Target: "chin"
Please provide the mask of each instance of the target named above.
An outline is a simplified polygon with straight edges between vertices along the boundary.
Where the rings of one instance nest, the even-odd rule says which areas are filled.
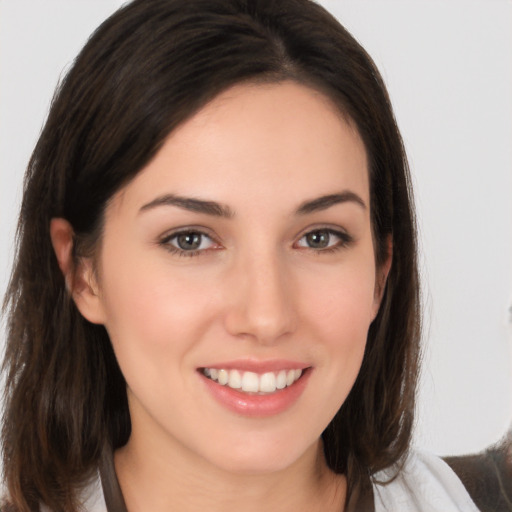
[[[268,439],[260,443],[256,442],[244,443],[231,443],[230,447],[223,453],[214,455],[215,465],[226,472],[233,473],[240,475],[261,475],[279,472],[299,463],[305,458],[316,457],[320,441],[316,440],[314,443],[309,445],[302,443],[293,444],[289,438],[284,443],[282,439],[274,441]]]

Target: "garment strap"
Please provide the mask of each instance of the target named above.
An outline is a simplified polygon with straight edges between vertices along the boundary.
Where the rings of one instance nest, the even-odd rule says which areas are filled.
[[[375,512],[375,507],[373,485],[369,475],[360,485],[353,490],[346,507],[346,512]]]
[[[114,462],[113,451],[110,445],[105,445],[100,461],[99,468],[100,478],[107,510],[107,512],[127,512],[127,508],[124,499],[115,470]],[[373,488],[372,484],[369,478],[353,491],[347,507],[347,512],[375,512]]]
[[[99,470],[102,488],[107,509],[107,512],[127,512],[127,508],[124,499],[115,470],[113,452],[112,448],[109,444],[105,444],[100,461]]]

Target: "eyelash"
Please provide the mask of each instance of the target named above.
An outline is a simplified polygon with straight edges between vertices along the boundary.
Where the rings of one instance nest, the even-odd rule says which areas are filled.
[[[304,247],[304,249],[308,250],[318,256],[335,253],[350,246],[354,241],[353,237],[344,231],[334,229],[330,228],[317,228],[307,232],[303,234],[299,240],[301,240],[310,234],[323,232],[328,234],[331,238],[333,236],[338,237],[339,241],[329,247],[317,249],[310,247]]]
[[[185,229],[170,234],[161,239],[159,243],[161,245],[168,251],[172,254],[182,257],[192,257],[197,256],[210,249],[186,250],[178,248],[171,244],[171,240],[175,239],[181,235],[185,235],[190,234],[198,235],[209,238],[214,243],[216,243],[211,236],[204,232],[198,229]]]
[[[186,250],[178,248],[171,244],[171,240],[175,239],[181,235],[198,235],[209,238],[215,245],[216,242],[210,235],[198,229],[186,229],[169,234],[159,241],[159,244],[172,254],[182,257],[192,257],[200,255],[205,252],[211,250],[216,250],[211,248],[206,249]],[[353,243],[353,237],[347,233],[343,231],[330,228],[316,228],[305,233],[300,237],[299,241],[311,234],[323,232],[331,236],[337,237],[339,241],[333,245],[325,248],[316,249],[311,247],[301,247],[317,255],[334,253],[349,246]]]

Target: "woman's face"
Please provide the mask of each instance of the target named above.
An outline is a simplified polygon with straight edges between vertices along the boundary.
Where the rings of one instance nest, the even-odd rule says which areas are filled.
[[[223,93],[171,134],[155,158],[108,203],[98,265],[97,297],[85,314],[91,320],[105,325],[127,383],[132,426],[131,443],[166,458],[178,453],[231,471],[262,472],[285,468],[318,447],[319,436],[345,400],[360,369],[369,326],[377,312],[384,275],[375,265],[370,219],[369,186],[365,148],[355,128],[344,119],[326,97],[304,86],[288,82],[270,85],[238,85]]]

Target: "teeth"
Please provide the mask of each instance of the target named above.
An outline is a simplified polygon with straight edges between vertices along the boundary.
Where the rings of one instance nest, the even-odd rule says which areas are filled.
[[[266,393],[273,393],[286,387],[290,386],[300,378],[303,370],[299,369],[282,370],[277,372],[268,372],[261,375],[253,372],[244,372],[235,369],[231,370],[208,368],[203,368],[202,373],[207,377],[217,382],[222,385],[226,385],[234,389],[239,389],[244,392],[265,394]]]
[[[262,375],[260,379],[259,386],[259,391],[269,393],[275,392],[276,388],[276,378],[275,373],[269,372]]]
[[[223,369],[219,370],[218,371],[218,380],[219,384],[225,385],[228,383],[229,379],[229,375],[227,371]]]
[[[281,370],[278,374],[277,376],[276,383],[276,388],[279,389],[283,389],[286,387],[287,383],[287,373],[285,370]]]
[[[259,379],[257,374],[252,372],[245,372],[243,376],[242,381],[241,387],[243,391],[248,392],[259,392]]]
[[[240,374],[237,370],[233,370],[229,372],[228,371],[229,377],[228,382],[228,386],[234,389],[240,389],[242,386],[242,379]]]

